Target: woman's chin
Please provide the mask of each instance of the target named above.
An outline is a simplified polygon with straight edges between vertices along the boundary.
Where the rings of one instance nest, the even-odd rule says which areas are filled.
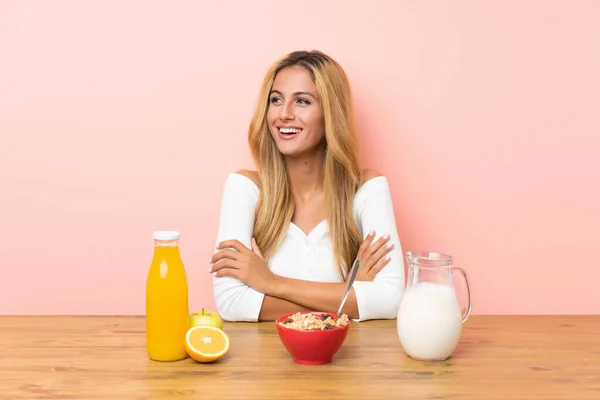
[[[310,147],[302,146],[298,146],[294,144],[288,142],[286,143],[278,143],[277,147],[280,153],[287,158],[303,158],[313,156],[317,153],[322,153],[323,151],[322,146],[317,145]]]
[[[295,151],[287,149],[280,149],[280,153],[286,158],[291,159],[298,159],[305,158],[308,156],[312,155],[313,151],[308,150],[300,151]]]
[[[293,158],[300,156],[305,150],[298,148],[298,146],[293,145],[290,143],[279,143],[277,147],[279,151],[282,155],[286,157]]]

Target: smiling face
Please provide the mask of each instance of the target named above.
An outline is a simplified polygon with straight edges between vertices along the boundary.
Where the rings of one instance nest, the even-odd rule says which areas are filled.
[[[289,157],[298,157],[321,149],[324,141],[324,118],[322,109],[318,99],[317,88],[308,71],[301,67],[288,67],[280,70],[274,81],[269,100],[269,107],[267,113],[267,122],[272,136],[280,152]]]

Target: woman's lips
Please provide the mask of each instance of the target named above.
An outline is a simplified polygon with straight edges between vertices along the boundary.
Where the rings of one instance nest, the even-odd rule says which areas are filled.
[[[293,139],[299,135],[302,131],[302,129],[300,128],[284,128],[278,127],[277,129],[279,136],[282,140],[289,140]]]

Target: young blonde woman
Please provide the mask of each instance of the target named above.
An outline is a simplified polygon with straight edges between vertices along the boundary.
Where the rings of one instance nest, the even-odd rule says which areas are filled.
[[[318,51],[291,53],[276,63],[266,75],[249,131],[249,143],[258,171],[243,170],[229,175],[225,182],[221,207],[216,252],[211,259],[209,271],[214,277],[214,295],[218,312],[227,321],[270,321],[286,313],[308,310],[336,312],[346,288],[345,280],[355,259],[361,262],[356,281],[342,311],[355,320],[391,319],[396,317],[404,286],[404,271],[401,247],[396,228],[390,191],[385,177],[374,171],[359,168],[349,86],[345,73],[333,59]]]

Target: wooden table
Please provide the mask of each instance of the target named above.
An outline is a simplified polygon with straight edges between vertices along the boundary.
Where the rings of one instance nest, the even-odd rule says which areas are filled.
[[[148,360],[145,351],[144,317],[0,317],[0,399],[200,399],[207,398],[230,399],[434,399],[600,399],[600,316],[472,316],[465,325],[459,346],[451,359],[443,362],[431,363],[414,361],[405,355],[398,340],[395,321],[372,321],[352,324],[346,341],[330,365],[306,366],[295,364],[282,346],[272,323],[228,323],[223,327],[230,337],[232,345],[229,354],[214,364],[200,364],[190,359],[172,363],[159,363]]]

